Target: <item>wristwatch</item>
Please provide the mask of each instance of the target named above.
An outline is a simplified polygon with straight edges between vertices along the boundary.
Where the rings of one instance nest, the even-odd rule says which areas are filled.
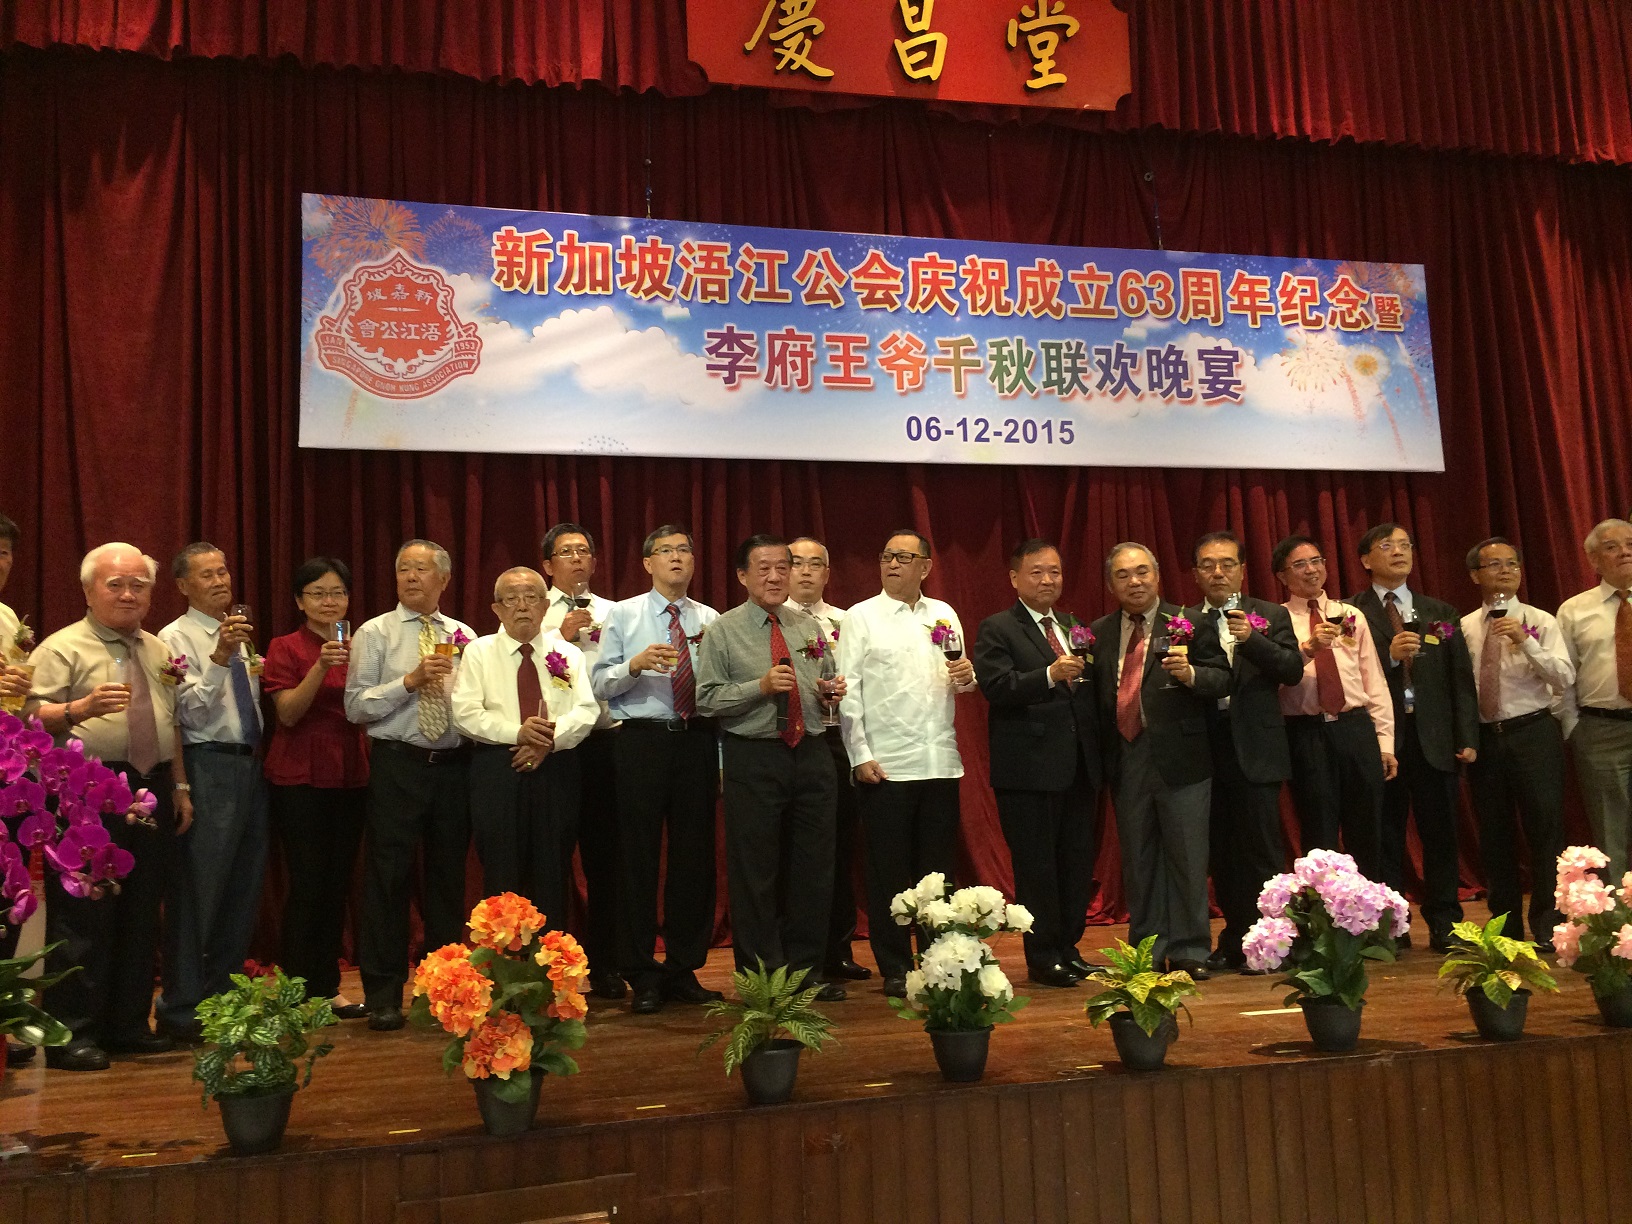
[[[71,729],[77,725],[77,720],[73,714],[71,708],[72,701],[70,700],[63,703],[63,715],[66,729]]]
[[[173,790],[177,792],[190,792],[191,788],[190,784],[186,782],[177,782],[173,784]]]

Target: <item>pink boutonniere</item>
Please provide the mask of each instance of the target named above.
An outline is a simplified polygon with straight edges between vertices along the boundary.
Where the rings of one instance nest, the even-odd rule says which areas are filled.
[[[819,636],[809,637],[800,652],[809,660],[818,660],[826,656],[827,648],[825,639]]]
[[[1533,640],[1539,642],[1541,634],[1539,626],[1532,625],[1527,622],[1522,622],[1522,629],[1525,634]]]
[[[1247,622],[1252,629],[1258,632],[1267,634],[1268,624],[1268,620],[1256,613],[1249,612],[1246,617]]]
[[[451,635],[450,640],[456,652],[462,652],[465,647],[469,645],[472,639],[468,636],[460,629],[456,627]]]
[[[953,631],[951,624],[946,619],[937,619],[929,629],[932,644],[940,647]]]
[[[589,641],[593,644],[598,644],[601,639],[602,628],[598,625],[591,628],[589,635]]]
[[[1430,626],[1431,631],[1443,641],[1449,641],[1454,635],[1456,626],[1452,623],[1445,621],[1433,622]]]
[[[187,675],[189,661],[187,655],[182,655],[169,659],[160,667],[159,672],[161,681],[169,685],[178,685]]]
[[[696,634],[687,637],[687,641],[694,646],[700,643],[703,639],[706,630],[706,626],[702,626]]]
[[[836,644],[839,638],[840,631],[839,626],[835,625],[830,632],[830,636],[833,642]]]
[[[546,654],[544,659],[546,670],[551,678],[551,682],[555,687],[563,689],[570,689],[572,685],[572,679],[568,663],[564,656],[555,651],[551,651]]]
[[[1353,640],[1357,633],[1357,615],[1351,612],[1341,621],[1341,634],[1346,639]]]
[[[1082,651],[1091,650],[1095,643],[1095,637],[1090,627],[1084,624],[1074,623],[1069,626],[1068,635],[1071,651]]]
[[[1194,626],[1192,622],[1183,616],[1173,616],[1168,619],[1167,626],[1168,634],[1173,645],[1184,645],[1190,642],[1194,635]]]

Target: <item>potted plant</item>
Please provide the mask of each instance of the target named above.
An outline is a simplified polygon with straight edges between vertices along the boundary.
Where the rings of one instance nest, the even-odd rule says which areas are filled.
[[[1531,990],[1556,992],[1559,986],[1536,955],[1536,944],[1502,936],[1507,914],[1497,914],[1483,925],[1468,921],[1456,923],[1452,929],[1455,942],[1440,967],[1438,977],[1449,982],[1456,994],[1465,996],[1474,1022],[1481,1036],[1491,1041],[1512,1041],[1522,1035]]]
[[[1258,902],[1261,917],[1242,942],[1249,968],[1268,971],[1289,963],[1288,975],[1276,984],[1291,988],[1284,1005],[1300,1004],[1314,1046],[1326,1052],[1353,1050],[1359,1037],[1369,961],[1394,962],[1395,940],[1409,928],[1409,908],[1400,894],[1361,875],[1350,856],[1327,850],[1315,850],[1295,861],[1293,871],[1276,876],[1265,883]]]
[[[1159,1070],[1164,1064],[1168,1046],[1179,1036],[1175,1013],[1182,1008],[1189,1014],[1184,997],[1200,995],[1199,989],[1187,972],[1156,973],[1153,950],[1157,935],[1146,936],[1136,948],[1119,939],[1115,948],[1100,949],[1111,965],[1090,975],[1088,981],[1106,988],[1086,1002],[1086,1010],[1093,1027],[1108,1019],[1120,1060],[1132,1071]]]
[[[262,976],[231,975],[232,988],[201,1001],[196,1009],[204,1044],[196,1051],[192,1078],[201,1084],[204,1106],[213,1098],[218,1102],[228,1142],[237,1155],[254,1155],[274,1150],[281,1142],[287,1124],[294,1091],[309,1084],[316,1059],[332,1051],[330,1042],[313,1045],[307,1035],[337,1022],[328,999],[307,999],[304,978],[290,978],[277,968]],[[305,1077],[300,1076],[298,1062],[305,1058]]]
[[[985,940],[1000,931],[1030,931],[1033,917],[1022,905],[1006,905],[1000,891],[983,885],[960,889],[947,898],[944,874],[933,872],[892,900],[891,914],[898,925],[918,924],[923,930],[936,933],[931,945],[920,954],[915,952],[913,970],[907,974],[905,998],[889,1000],[901,1018],[923,1020],[944,1079],[955,1082],[975,1081],[983,1076],[992,1026],[1010,1021],[1029,999],[1015,996],[1010,983]]]
[[[797,1074],[800,1051],[807,1047],[819,1052],[831,1035],[832,1021],[812,1005],[822,985],[804,987],[809,969],[790,970],[784,966],[768,973],[761,959],[756,969],[738,969],[733,976],[737,999],[710,1002],[707,1013],[711,1018],[731,1020],[731,1027],[711,1033],[700,1045],[699,1052],[729,1033],[724,1049],[725,1072],[728,1077],[740,1066],[745,1090],[752,1104],[782,1103],[790,1099]]]
[[[1587,978],[1604,1023],[1619,1027],[1632,1027],[1632,931],[1632,871],[1625,874],[1618,889],[1598,879],[1595,873],[1608,868],[1607,855],[1592,846],[1571,846],[1558,857],[1555,904],[1566,920],[1554,929],[1555,956],[1560,967],[1573,968]]]
[[[511,1135],[530,1129],[537,1111],[542,1080],[545,1074],[575,1075],[579,1065],[566,1051],[580,1049],[585,1039],[587,958],[573,936],[545,928],[546,918],[529,900],[509,892],[478,902],[468,920],[474,947],[452,943],[426,956],[416,970],[410,1016],[424,1026],[439,1025],[453,1036],[442,1057],[446,1073],[460,1067],[473,1085],[484,1126],[490,1134]]]

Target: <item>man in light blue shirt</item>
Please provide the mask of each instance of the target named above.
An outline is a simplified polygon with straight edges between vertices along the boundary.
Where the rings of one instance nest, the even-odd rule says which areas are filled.
[[[461,940],[465,926],[464,879],[469,836],[468,753],[450,713],[457,650],[474,637],[469,627],[439,612],[439,601],[452,575],[449,554],[434,542],[415,539],[400,547],[395,564],[398,606],[357,629],[348,666],[345,706],[348,719],[367,728],[371,744],[364,889],[359,925],[359,962],[371,1029],[399,1030],[404,1022],[401,1006],[409,959],[409,891],[416,851],[424,842],[423,897],[424,951]]]
[[[667,523],[651,531],[643,545],[643,565],[654,581],[651,592],[616,603],[606,618],[592,675],[593,691],[620,723],[615,751],[618,796],[620,897],[625,911],[618,970],[632,988],[632,1012],[649,1015],[660,1010],[665,999],[701,1004],[722,997],[698,983],[694,972],[705,963],[713,928],[715,901],[715,808],[719,752],[713,720],[698,717],[695,692],[695,646],[718,612],[687,597],[695,565],[692,536],[682,527]],[[662,926],[666,952],[664,963],[655,959],[658,878],[665,826],[669,834]]]

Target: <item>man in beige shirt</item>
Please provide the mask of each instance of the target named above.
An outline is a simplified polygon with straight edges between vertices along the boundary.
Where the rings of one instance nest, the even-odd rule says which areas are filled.
[[[99,899],[73,897],[47,872],[46,940],[63,944],[47,961],[47,973],[82,967],[45,992],[44,1007],[74,1033],[68,1045],[47,1050],[47,1066],[71,1070],[105,1070],[109,1053],[157,1053],[172,1046],[149,1025],[160,924],[160,901],[175,838],[191,824],[191,805],[181,759],[174,686],[164,681],[165,648],[158,638],[140,628],[150,606],[156,570],[154,560],[128,544],[112,543],[93,549],[82,561],[81,574],[88,610],[85,618],[50,635],[32,652],[33,688],[24,713],[38,717],[60,745],[77,738],[87,753],[123,775],[132,791],[147,788],[157,799],[152,828],[117,815],[102,817],[113,842],[131,853],[136,863],[116,894]]]

